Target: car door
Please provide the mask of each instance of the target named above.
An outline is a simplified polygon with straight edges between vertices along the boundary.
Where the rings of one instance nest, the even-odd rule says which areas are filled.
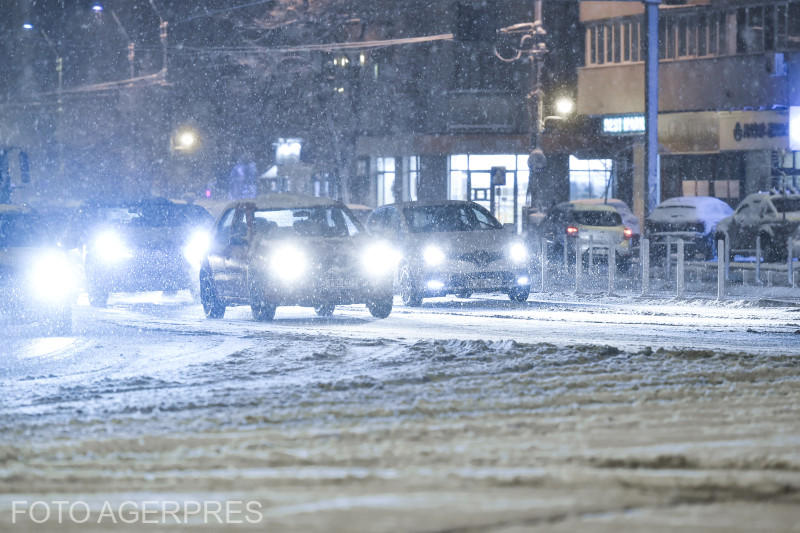
[[[238,287],[242,282],[236,277],[240,275],[234,265],[237,265],[243,252],[242,248],[247,246],[247,226],[245,221],[244,210],[239,206],[229,208],[224,212],[217,226],[208,257],[215,284],[219,295],[228,298],[240,297]]]

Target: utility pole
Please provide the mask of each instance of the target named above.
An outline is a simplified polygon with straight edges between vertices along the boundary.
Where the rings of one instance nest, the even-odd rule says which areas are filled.
[[[543,26],[542,15],[542,0],[534,0],[534,22],[516,24],[499,30],[500,34],[508,35],[514,37],[519,36],[518,45],[511,45],[515,52],[509,57],[503,57],[495,47],[494,54],[503,62],[512,62],[522,59],[524,55],[531,64],[533,85],[526,97],[530,128],[528,165],[529,171],[527,194],[527,205],[540,210],[544,209],[543,187],[542,172],[546,165],[546,158],[540,146],[540,139],[543,128],[543,101],[542,72],[544,65],[544,57],[548,52],[546,43],[547,33]]]

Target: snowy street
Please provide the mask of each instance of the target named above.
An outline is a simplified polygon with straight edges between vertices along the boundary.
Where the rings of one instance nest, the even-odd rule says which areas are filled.
[[[513,305],[500,295],[468,300],[432,299],[416,310],[397,305],[388,320],[374,320],[363,306],[344,307],[325,320],[306,308],[280,308],[273,323],[254,322],[247,307],[229,309],[224,319],[212,322],[182,293],[171,297],[149,294],[113,297],[108,308],[75,307],[75,337],[46,339],[23,333],[5,340],[0,361],[0,529],[51,530],[56,521],[38,525],[25,514],[12,514],[13,501],[83,500],[97,513],[106,501],[257,501],[259,521],[235,526],[260,530],[329,531],[426,531],[619,530],[796,530],[800,521],[800,307],[760,307],[745,301],[722,302],[554,297]],[[108,530],[108,522],[63,523],[59,530]],[[157,527],[175,531],[186,527],[167,521]]]

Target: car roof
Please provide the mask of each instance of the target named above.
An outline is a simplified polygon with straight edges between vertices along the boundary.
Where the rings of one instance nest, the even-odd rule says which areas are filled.
[[[630,211],[630,207],[622,200],[615,198],[610,198],[606,199],[602,198],[587,198],[581,199],[572,200],[571,203],[575,204],[598,205],[608,205],[616,209],[622,209]]]
[[[575,211],[598,211],[617,212],[613,206],[602,203],[592,204],[594,203],[586,203],[579,201],[570,201],[568,202],[563,202],[556,205],[556,207],[563,208],[570,208]]]
[[[475,202],[464,200],[440,200],[436,201],[418,201],[400,202],[392,204],[388,204],[378,207],[392,207],[401,208],[423,206],[434,206],[457,205],[473,205]]]
[[[676,207],[680,206],[691,207],[701,207],[710,205],[719,206],[722,204],[728,206],[725,202],[715,197],[705,196],[684,196],[680,197],[675,197],[665,200],[656,207]]]
[[[229,206],[234,206],[244,204],[254,204],[256,209],[286,209],[310,207],[329,206],[338,205],[341,203],[331,198],[297,194],[288,194],[280,193],[260,196],[254,199],[236,201],[229,204]]]

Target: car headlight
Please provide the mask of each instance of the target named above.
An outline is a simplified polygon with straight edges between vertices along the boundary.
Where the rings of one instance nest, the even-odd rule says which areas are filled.
[[[510,245],[509,250],[509,257],[512,262],[517,264],[522,263],[528,260],[528,253],[527,249],[524,244],[519,242],[515,242]]]
[[[195,270],[199,269],[209,249],[211,240],[209,232],[202,230],[197,230],[191,235],[183,249],[183,254],[187,261]]]
[[[288,282],[294,281],[302,277],[306,272],[308,268],[308,260],[306,255],[303,250],[293,245],[283,245],[276,249],[271,255],[270,264],[271,272],[283,281]]]
[[[362,265],[366,273],[373,276],[384,276],[393,272],[399,261],[401,254],[387,243],[375,243],[366,248],[362,256]]]
[[[445,255],[441,248],[437,246],[433,245],[428,245],[423,251],[423,258],[426,265],[434,267],[440,265],[445,259]]]
[[[115,231],[105,231],[96,237],[94,243],[94,249],[99,258],[108,263],[116,263],[131,258],[133,254],[130,249],[126,246],[121,237]]]
[[[77,273],[74,265],[61,251],[48,251],[35,258],[30,271],[30,287],[33,294],[40,300],[50,302],[62,301],[76,290],[77,284]]]

